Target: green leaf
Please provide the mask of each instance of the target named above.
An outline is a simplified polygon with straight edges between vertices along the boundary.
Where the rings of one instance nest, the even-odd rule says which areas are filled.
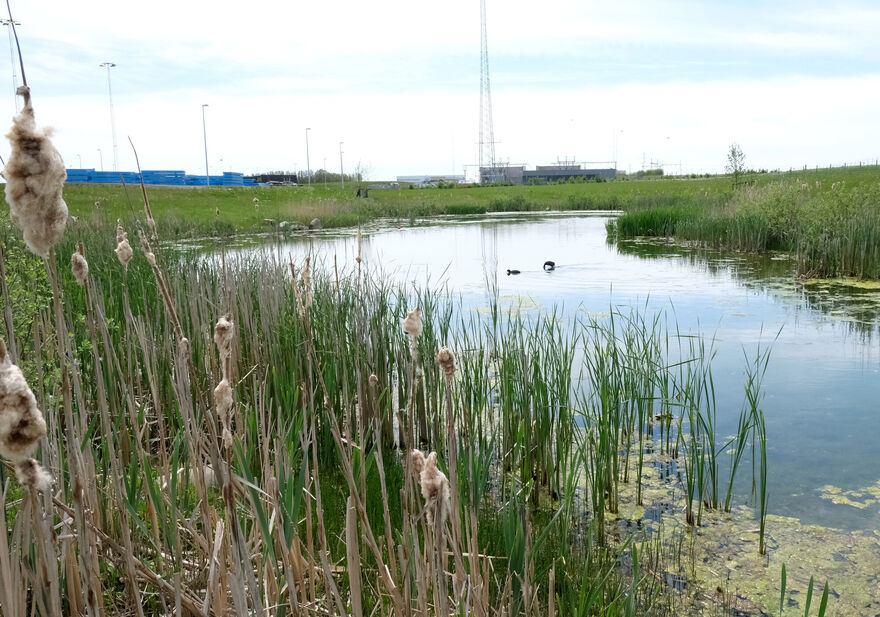
[[[783,610],[786,588],[786,567],[783,562],[781,573],[781,588],[779,604],[779,612],[781,617]]]

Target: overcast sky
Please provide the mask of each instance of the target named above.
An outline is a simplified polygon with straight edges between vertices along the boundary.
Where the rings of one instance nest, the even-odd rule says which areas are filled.
[[[100,167],[99,148],[105,170],[113,169],[113,147],[105,60],[117,63],[111,74],[120,170],[135,169],[128,136],[134,141],[144,169],[185,169],[189,173],[205,173],[201,104],[206,107],[207,147],[211,172],[306,168],[306,130],[309,126],[310,168],[339,171],[339,141],[343,141],[345,171],[361,167],[372,180],[400,175],[458,173],[477,162],[480,67],[479,0],[449,0],[445,2],[324,0],[307,3],[253,0],[247,2],[12,0],[28,81],[33,94],[38,124],[54,126],[56,144],[69,167]],[[782,168],[859,162],[880,158],[880,2],[661,2],[642,0],[619,2],[488,0],[488,39],[497,159],[515,164],[546,164],[561,159],[612,162],[616,144],[618,168],[634,171],[653,160],[664,162],[667,172],[722,171],[729,143],[739,142],[752,168]],[[0,110],[9,118],[15,112],[11,55],[0,66]]]

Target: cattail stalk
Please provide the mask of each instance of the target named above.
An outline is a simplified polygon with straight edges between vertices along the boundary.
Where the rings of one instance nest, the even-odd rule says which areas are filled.
[[[4,244],[0,242],[0,286],[4,303],[4,318],[6,329],[6,334],[9,347],[8,352],[13,363],[18,363],[18,356],[14,328],[14,323],[11,302],[8,287],[7,276],[5,266],[6,249]]]
[[[103,338],[103,357],[96,360],[95,375],[100,418],[105,437],[104,442],[106,446],[110,464],[113,487],[117,497],[121,503],[125,498],[125,490],[122,482],[125,475],[116,447],[116,432],[111,425],[111,411],[108,404],[109,396],[104,377],[104,371],[100,361],[111,362],[111,355],[107,333]],[[87,279],[88,265],[85,266],[86,277],[80,284],[86,287],[87,325],[93,350],[100,350],[96,321],[96,313],[107,323],[94,299]],[[125,583],[137,616],[144,617],[143,606],[140,590],[136,582],[137,578],[134,565],[131,559],[125,559]],[[132,540],[129,516],[125,508],[120,508],[118,513],[120,528],[127,557],[134,555],[134,546]],[[85,263],[84,250],[80,241],[74,257],[79,255]],[[80,278],[73,272],[78,282]],[[98,565],[96,560],[93,567]]]

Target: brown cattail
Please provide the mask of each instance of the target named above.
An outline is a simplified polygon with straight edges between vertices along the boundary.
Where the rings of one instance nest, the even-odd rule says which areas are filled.
[[[178,338],[178,352],[181,357],[188,357],[190,353],[191,349],[191,344],[188,338],[184,337]]]
[[[12,219],[23,232],[24,240],[31,252],[42,257],[48,257],[50,251],[63,235],[68,217],[68,209],[62,197],[62,191],[66,176],[64,162],[50,140],[51,129],[36,129],[34,113],[30,98],[30,89],[26,86],[20,86],[16,92],[24,97],[25,105],[21,112],[14,117],[12,129],[7,135],[12,147],[11,155],[3,173],[7,181],[5,191]]]
[[[411,461],[413,466],[413,470],[416,476],[420,476],[425,466],[425,457],[423,453],[418,449],[414,449],[411,453]]]
[[[231,356],[232,342],[234,334],[234,323],[229,320],[228,316],[221,316],[215,325],[214,332],[214,341],[218,351],[221,360],[221,364],[225,374],[225,363]]]
[[[116,232],[117,248],[114,250],[120,262],[124,267],[126,271],[133,256],[133,250],[127,238],[127,234],[121,224],[121,220],[118,220]]]
[[[305,308],[308,309],[312,306],[311,270],[310,265],[310,257],[306,257],[305,266],[302,272],[303,294],[303,299]]]
[[[232,388],[228,380],[224,377],[217,386],[214,391],[214,401],[216,411],[221,423],[222,429],[222,438],[225,447],[230,448],[233,443],[231,431],[229,427],[231,422],[231,413],[234,405],[234,401]]]
[[[439,521],[440,528],[444,525],[450,506],[450,491],[448,479],[437,466],[437,452],[431,452],[426,458],[420,450],[413,450],[411,454],[414,470],[419,476],[421,492],[426,504],[427,518],[429,524],[433,525],[435,521]]]
[[[38,490],[45,490],[49,488],[53,481],[51,474],[44,470],[34,458],[26,458],[16,464],[15,473],[20,483],[24,486],[32,487]]]
[[[0,423],[0,454],[16,464],[16,473],[22,485],[29,486],[42,490],[48,487],[52,479],[31,456],[36,448],[38,442],[47,432],[45,420],[37,405],[36,400],[19,367],[13,364],[6,352],[5,345],[0,343]]]
[[[441,368],[447,380],[452,380],[456,369],[455,362],[455,357],[453,353],[449,348],[444,346],[437,352],[436,361]]]
[[[222,439],[225,447],[231,448],[233,443],[232,434],[230,429],[231,421],[231,414],[234,404],[233,391],[229,381],[229,370],[231,362],[232,344],[234,333],[234,323],[228,319],[228,316],[221,316],[215,325],[214,332],[214,340],[220,359],[222,375],[222,379],[215,389],[214,394],[215,409],[220,420],[222,428]]]
[[[403,331],[411,337],[413,341],[422,333],[421,307],[416,307],[413,311],[409,312],[403,323]]]
[[[88,278],[89,267],[84,255],[84,250],[81,241],[77,246],[77,250],[71,256],[71,271],[77,283],[81,286],[85,286]]]

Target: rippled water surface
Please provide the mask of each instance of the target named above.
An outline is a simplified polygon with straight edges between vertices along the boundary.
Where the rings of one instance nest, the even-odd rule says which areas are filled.
[[[811,522],[852,529],[880,528],[880,443],[880,286],[823,281],[805,283],[796,281],[793,262],[785,255],[756,256],[703,250],[660,240],[607,242],[605,225],[611,213],[517,215],[427,221],[401,227],[385,223],[363,231],[361,253],[365,267],[397,281],[446,286],[468,310],[488,306],[490,286],[496,285],[502,305],[513,303],[531,312],[555,307],[570,315],[578,311],[599,315],[614,307],[642,307],[651,314],[664,311],[667,324],[714,339],[717,355],[713,365],[722,431],[732,432],[743,400],[744,350],[752,359],[759,344],[772,344],[772,355],[764,384],[770,463],[770,511]],[[227,249],[228,258],[271,251],[285,259],[301,260],[308,253],[333,268],[335,257],[341,273],[353,269],[358,251],[356,231],[329,231],[290,236],[244,239]],[[555,261],[558,267],[550,273],[541,268],[546,259]],[[522,271],[508,277],[508,268]]]

